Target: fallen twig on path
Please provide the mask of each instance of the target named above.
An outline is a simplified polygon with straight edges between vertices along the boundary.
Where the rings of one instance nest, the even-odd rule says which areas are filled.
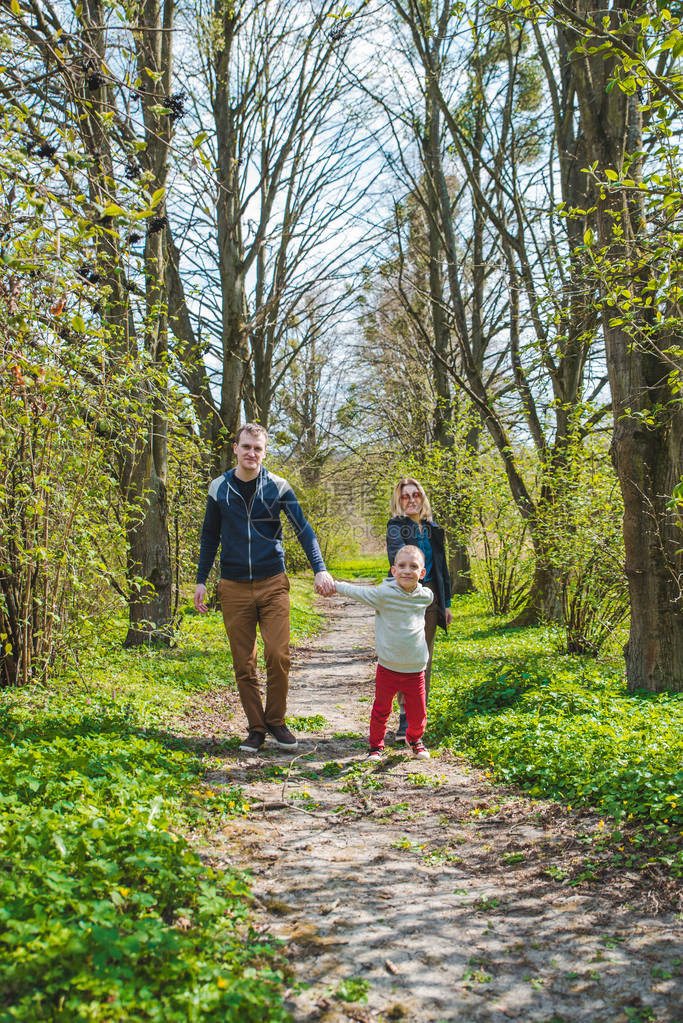
[[[328,814],[320,813],[306,809],[283,799],[278,801],[263,801],[259,804],[252,804],[252,809],[264,811],[283,809],[292,809],[319,818],[330,820],[332,819]]]
[[[281,799],[284,800],[286,786],[290,779],[291,770],[293,765],[297,760],[309,755],[317,753],[317,744],[312,751],[303,752],[295,757],[291,760],[282,786]]]
[[[356,1022],[354,1023],[371,1023],[372,1015],[367,1011],[351,1008],[345,1008],[344,1012],[348,1019]]]

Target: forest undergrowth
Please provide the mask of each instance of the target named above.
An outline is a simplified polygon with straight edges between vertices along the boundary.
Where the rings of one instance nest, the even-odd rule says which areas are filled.
[[[196,853],[203,836],[226,820],[250,812],[243,790],[235,786],[213,787],[204,783],[222,747],[236,747],[240,737],[178,736],[169,723],[188,708],[197,709],[223,686],[232,693],[229,654],[219,614],[185,615],[174,650],[122,651],[117,628],[104,629],[87,658],[48,687],[5,691],[0,705],[1,965],[0,1021],[69,1020],[214,1021],[286,1020],[281,995],[287,968],[281,949],[252,924],[248,878],[237,872],[212,870]],[[522,787],[533,797],[598,809],[605,821],[588,852],[588,869],[655,869],[675,878],[683,873],[681,834],[683,699],[679,696],[628,695],[617,662],[558,654],[556,633],[548,629],[513,630],[487,612],[479,596],[456,599],[450,635],[437,641],[430,707],[429,742],[450,747],[487,769],[493,779]],[[311,579],[293,579],[293,640],[300,643],[319,629],[322,620],[312,609]],[[337,564],[335,575],[376,578],[384,572],[377,558]]]
[[[672,877],[683,876],[683,694],[627,693],[622,661],[561,653],[562,635],[554,628],[509,629],[506,620],[491,615],[478,595],[459,597],[454,604],[454,621],[448,636],[436,644],[430,699],[429,736],[432,743],[440,742],[486,768],[494,779],[521,787],[534,798],[558,800],[571,808],[595,808],[603,817],[597,852],[614,867],[664,870]]]
[[[184,617],[174,649],[122,651],[120,623],[110,623],[86,659],[49,686],[3,691],[0,712],[0,1021],[182,1021],[248,1021],[286,1019],[279,997],[282,961],[278,947],[253,929],[249,919],[247,881],[240,873],[218,872],[206,866],[193,847],[206,829],[222,819],[246,814],[248,807],[238,786],[211,790],[200,784],[213,761],[191,742],[164,730],[170,718],[230,681],[230,658],[219,614]],[[316,630],[320,618],[311,610],[311,581],[293,581],[293,638],[299,642]]]

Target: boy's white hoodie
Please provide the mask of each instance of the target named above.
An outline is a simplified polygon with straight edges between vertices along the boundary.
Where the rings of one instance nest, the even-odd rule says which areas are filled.
[[[412,673],[423,671],[427,663],[429,655],[424,633],[425,621],[425,611],[433,599],[433,591],[419,584],[409,593],[403,590],[395,579],[391,578],[383,581],[379,586],[371,587],[335,581],[337,592],[353,599],[366,603],[375,610],[375,642],[379,664],[388,669],[399,672]]]

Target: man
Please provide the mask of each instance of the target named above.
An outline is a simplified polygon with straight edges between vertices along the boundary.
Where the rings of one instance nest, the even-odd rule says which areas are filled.
[[[268,731],[279,748],[291,750],[297,749],[297,739],[285,725],[290,661],[290,620],[289,581],[285,572],[280,515],[283,510],[291,524],[315,574],[315,590],[326,597],[334,593],[334,582],[326,569],[314,532],[304,516],[292,489],[287,481],[269,472],[262,465],[267,445],[267,431],[257,424],[247,423],[238,431],[234,448],[237,466],[211,482],[203,526],[194,602],[197,612],[206,613],[206,582],[219,546],[221,575],[218,592],[240,697],[248,721],[248,736],[239,749],[244,752],[257,753],[264,744]],[[256,627],[258,623],[264,644],[267,680],[265,709],[262,702],[257,672]]]

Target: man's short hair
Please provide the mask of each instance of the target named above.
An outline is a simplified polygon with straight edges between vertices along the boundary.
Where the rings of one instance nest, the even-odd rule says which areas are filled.
[[[417,545],[403,545],[396,553],[394,560],[394,565],[400,554],[408,552],[414,556],[416,553],[423,567],[425,566],[425,560],[424,553]]]
[[[267,430],[259,424],[248,422],[239,428],[236,435],[235,442],[238,444],[243,433],[248,433],[262,438],[265,446],[267,446],[268,436]]]

